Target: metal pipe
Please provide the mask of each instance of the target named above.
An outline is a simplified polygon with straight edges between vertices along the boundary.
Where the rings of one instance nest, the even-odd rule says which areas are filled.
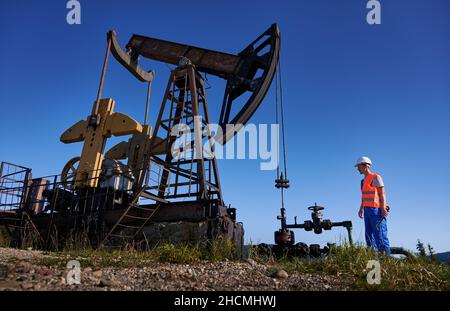
[[[147,93],[146,102],[145,112],[144,121],[144,125],[147,125],[148,123],[148,118],[149,104],[151,89],[152,80],[151,79],[148,83]]]
[[[287,229],[304,229],[305,227],[305,225],[303,224],[286,224],[285,227]]]
[[[346,227],[348,232],[348,237],[350,246],[353,246],[352,231],[352,227]]]
[[[401,247],[390,247],[391,255],[403,255],[409,258],[412,258],[417,257],[414,254],[407,250]]]
[[[106,52],[102,70],[102,74],[101,76],[100,83],[96,100],[95,106],[92,112],[92,115],[96,117],[97,117],[99,108],[100,97],[101,97],[104,81],[104,79],[108,62],[109,54],[111,47],[111,38],[108,38],[108,42]]]

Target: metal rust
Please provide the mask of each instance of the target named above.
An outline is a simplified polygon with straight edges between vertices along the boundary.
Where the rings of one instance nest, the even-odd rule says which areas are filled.
[[[133,60],[125,51],[124,52],[118,43],[116,33],[113,31],[108,31],[108,40],[111,40],[111,52],[117,61],[122,65],[132,74],[140,81],[145,82],[150,82],[153,80],[154,74],[153,70],[146,71],[137,64],[137,60]]]

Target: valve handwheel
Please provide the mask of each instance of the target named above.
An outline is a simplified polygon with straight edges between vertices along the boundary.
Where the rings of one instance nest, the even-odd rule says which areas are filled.
[[[80,159],[79,155],[69,160],[64,167],[61,174],[61,182],[66,185],[64,186],[69,189],[73,188],[76,176],[78,166]]]
[[[324,210],[324,207],[320,206],[319,207],[316,203],[314,206],[311,206],[306,209],[313,211],[317,211]]]

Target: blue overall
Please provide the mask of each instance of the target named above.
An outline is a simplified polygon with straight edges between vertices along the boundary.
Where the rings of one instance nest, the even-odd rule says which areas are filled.
[[[368,247],[372,247],[377,252],[385,252],[386,256],[390,256],[390,246],[389,241],[387,235],[387,220],[382,216],[381,209],[379,208],[364,207],[365,236],[366,242]]]
[[[367,246],[373,248],[377,252],[385,252],[386,256],[390,256],[390,246],[389,241],[387,236],[388,232],[387,227],[387,220],[382,215],[380,208],[364,207],[365,236]],[[361,182],[361,189],[363,188],[364,178]]]

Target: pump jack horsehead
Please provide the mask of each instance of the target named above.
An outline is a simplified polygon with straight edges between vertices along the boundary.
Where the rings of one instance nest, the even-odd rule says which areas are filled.
[[[61,173],[60,181],[42,191],[47,203],[46,213],[40,214],[38,229],[45,227],[48,242],[51,229],[62,219],[65,227],[74,227],[87,212],[106,223],[107,232],[99,242],[98,246],[107,246],[118,236],[135,242],[151,224],[164,223],[166,227],[172,224],[198,224],[199,235],[184,238],[188,241],[210,238],[216,234],[222,234],[232,239],[239,250],[243,242],[243,228],[241,223],[236,222],[236,210],[224,204],[216,159],[193,155],[199,151],[190,144],[184,147],[184,157],[174,157],[171,151],[177,137],[171,135],[171,130],[180,123],[192,124],[197,117],[203,122],[199,129],[192,130],[195,138],[210,144],[213,152],[214,143],[226,144],[250,119],[262,102],[272,82],[278,63],[280,44],[280,35],[277,24],[273,24],[263,33],[238,54],[231,54],[133,34],[126,47],[126,53],[120,46],[114,31],[108,32],[106,52],[97,96],[88,119],[78,121],[63,133],[59,139],[65,144],[83,142],[81,155],[68,161]],[[110,52],[134,77],[148,85],[144,119],[142,124],[130,116],[116,111],[115,100],[101,97]],[[150,93],[154,72],[144,70],[138,63],[139,56],[177,66],[171,72],[158,115],[153,128],[147,123]],[[227,81],[218,122],[223,131],[213,136],[206,125],[211,123],[204,81],[202,73],[217,76]],[[122,141],[105,152],[108,137],[132,135],[127,141]],[[164,235],[155,239],[165,239]],[[120,162],[126,159],[127,164]]]

